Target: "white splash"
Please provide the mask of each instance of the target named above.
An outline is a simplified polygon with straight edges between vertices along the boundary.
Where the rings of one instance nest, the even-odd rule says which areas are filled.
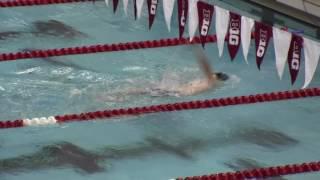
[[[61,68],[58,68],[52,71],[51,73],[54,75],[64,75],[69,73],[73,71],[73,68],[69,67],[65,68],[65,67]]]
[[[148,69],[146,67],[138,66],[128,66],[126,67],[125,67],[121,70],[124,71],[143,71]]]
[[[35,68],[30,68],[25,70],[16,72],[15,74],[19,75],[22,74],[29,74],[33,72],[39,72],[41,69],[41,67],[33,67]]]

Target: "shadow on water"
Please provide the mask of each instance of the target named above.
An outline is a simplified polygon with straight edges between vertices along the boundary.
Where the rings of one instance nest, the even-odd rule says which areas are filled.
[[[231,169],[235,171],[248,170],[257,168],[261,168],[266,167],[266,166],[252,159],[248,158],[237,158],[229,162],[225,162],[224,165]],[[266,178],[264,179],[271,180],[284,180],[286,179],[280,176],[278,177]]]
[[[47,21],[36,21],[32,22],[30,31],[12,31],[0,32],[0,40],[6,40],[10,38],[17,38],[24,35],[29,34],[31,34],[37,36],[47,36],[60,37],[68,39],[73,39],[79,37],[88,37],[88,35],[84,33],[79,31],[73,27],[65,24],[62,22],[55,20],[49,20]]]
[[[28,155],[24,155],[12,158],[4,159],[0,160],[0,174],[15,174],[20,172],[31,171],[54,168],[66,168],[70,167],[81,173],[91,174],[105,171],[105,168],[101,164],[107,160],[116,160],[132,158],[136,158],[156,153],[164,153],[173,154],[184,159],[191,159],[191,155],[186,152],[178,146],[171,145],[159,139],[151,137],[147,137],[144,142],[137,143],[132,145],[117,147],[106,147],[99,151],[94,152],[86,150],[69,142],[62,142],[46,146],[42,148],[37,152]]]
[[[71,60],[64,58],[58,57],[60,58],[51,57],[47,57],[45,58],[41,58],[42,62],[45,62],[47,66],[48,65],[51,65],[57,67],[70,67],[74,69],[74,70],[81,71],[88,71],[92,72],[99,73],[99,72],[93,69],[88,68],[75,63],[71,62]],[[29,52],[38,50],[40,49],[30,48],[25,48],[21,51],[30,53]],[[29,66],[24,65],[23,69],[28,69],[33,68],[38,65],[30,65],[29,63]]]
[[[299,141],[281,132],[274,129],[257,127],[247,127],[239,129],[233,133],[232,138],[233,139],[237,139],[242,141],[260,146],[266,148],[272,149],[276,149],[282,146],[284,146],[295,145],[299,143]]]
[[[122,160],[134,158],[141,158],[156,154],[166,154],[175,156],[184,160],[195,161],[196,157],[195,153],[213,148],[222,148],[228,145],[234,145],[241,141],[254,144],[271,149],[297,144],[298,141],[280,132],[270,129],[248,128],[235,131],[231,136],[204,138],[183,137],[179,141],[171,142],[169,140],[151,136],[147,137],[142,141],[127,145],[117,146],[109,146],[93,151],[89,151],[69,142],[62,142],[46,146],[45,146],[38,151],[32,154],[5,159],[0,160],[0,174],[14,174],[25,171],[33,171],[45,169],[68,168],[72,168],[81,173],[89,174],[101,172],[106,170],[102,164],[109,161],[118,160]],[[226,163],[227,166],[234,169],[259,167],[259,164],[246,159],[239,159],[231,163]]]

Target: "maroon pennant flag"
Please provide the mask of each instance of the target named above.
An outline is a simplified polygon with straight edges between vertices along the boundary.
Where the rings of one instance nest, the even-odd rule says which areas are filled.
[[[147,0],[148,7],[149,17],[149,28],[150,30],[153,23],[156,13],[158,2],[158,0]]]
[[[293,85],[296,79],[300,68],[301,50],[303,46],[303,38],[295,34],[293,34],[292,37],[288,54],[288,63],[290,72],[291,80],[292,85]]]
[[[134,12],[135,21],[137,18],[137,7],[136,0],[133,0]]]
[[[119,0],[113,0],[113,10],[115,14],[118,4]]]
[[[241,42],[241,16],[232,12],[230,12],[229,30],[228,33],[228,48],[231,59],[232,60],[234,59],[239,49]]]
[[[184,30],[186,22],[188,15],[188,0],[179,0],[177,1],[178,3],[178,14],[179,30],[179,36],[181,39],[184,31]]]
[[[266,52],[268,47],[269,41],[272,36],[272,27],[268,25],[259,22],[255,22],[255,36],[256,54],[256,61],[258,69],[260,70],[260,67]]]
[[[199,25],[199,30],[200,38],[203,48],[204,48],[206,40],[207,35],[209,31],[211,23],[213,12],[214,14],[214,6],[201,1],[198,1],[197,4],[198,11]]]

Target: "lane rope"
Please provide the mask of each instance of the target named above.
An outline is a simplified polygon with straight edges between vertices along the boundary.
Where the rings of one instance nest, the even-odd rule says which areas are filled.
[[[40,50],[35,50],[24,52],[18,52],[0,53],[0,62],[18,60],[34,58],[44,58],[58,56],[74,55],[83,54],[87,54],[107,52],[123,51],[143,49],[152,48],[166,47],[184,45],[197,44],[201,43],[200,37],[194,37],[191,43],[188,37],[186,38],[171,38],[156,40],[151,40],[132,42],[121,43],[105,44],[90,45],[82,46],[59,48]],[[216,42],[216,35],[208,35],[206,39],[206,43],[211,43]]]
[[[10,120],[6,121],[0,121],[0,129],[24,127],[29,126],[35,126],[56,124],[77,121],[87,121],[97,119],[107,119],[115,117],[126,116],[139,115],[153,113],[164,112],[177,111],[197,109],[212,108],[248,104],[249,104],[278,101],[303,98],[320,96],[320,88],[309,88],[305,89],[286,91],[282,91],[267,93],[251,95],[243,96],[238,96],[222,98],[191,101],[185,102],[180,102],[167,104],[153,105],[149,106],[137,107],[126,108],[106,110],[76,114],[59,115],[55,116],[37,118],[27,119]]]
[[[277,177],[285,175],[289,175],[314,172],[320,171],[320,163],[319,161],[317,162],[309,162],[298,164],[291,164],[280,166],[261,168],[246,170],[234,172],[219,173],[215,174],[199,176],[188,177],[172,179],[170,180],[241,180],[257,178],[261,179],[268,178]],[[300,178],[303,179],[305,178]]]

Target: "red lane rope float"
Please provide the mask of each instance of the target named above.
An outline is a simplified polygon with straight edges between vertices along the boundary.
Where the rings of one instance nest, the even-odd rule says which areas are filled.
[[[320,88],[310,88],[306,89],[287,91],[283,91],[267,93],[251,95],[230,97],[215,99],[200,100],[194,101],[155,105],[139,107],[135,107],[122,109],[115,109],[99,111],[83,113],[79,114],[71,114],[46,117],[37,118],[29,119],[23,119],[12,121],[0,121],[0,128],[14,128],[28,126],[44,125],[62,123],[70,122],[75,121],[81,121],[97,119],[102,119],[122,116],[135,115],[139,115],[143,114],[161,112],[178,111],[195,109],[212,108],[235,105],[248,104],[267,102],[285,100],[302,98],[320,96]]]
[[[189,177],[181,178],[177,178],[174,180],[240,180],[256,178],[268,178],[286,175],[290,175],[302,173],[307,173],[320,171],[320,162],[307,162],[309,163],[296,164],[292,164],[280,166],[263,168],[260,168],[248,170],[233,172],[221,173],[208,175]]]
[[[85,54],[105,52],[122,51],[142,49],[149,48],[153,48],[166,47],[184,45],[197,44],[201,43],[200,37],[196,37],[190,42],[189,38],[171,38],[156,40],[151,40],[136,42],[119,43],[111,44],[104,44],[84,46],[80,46],[64,48],[54,49],[40,50],[36,50],[27,52],[5,53],[0,54],[0,62],[33,58],[43,58],[57,56],[73,55],[80,54]],[[206,37],[206,42],[216,42],[216,35],[210,35]]]
[[[0,8],[21,7],[19,6],[36,6],[43,5],[60,4],[72,3],[89,2],[94,2],[97,0],[12,0],[8,1],[0,1]]]

